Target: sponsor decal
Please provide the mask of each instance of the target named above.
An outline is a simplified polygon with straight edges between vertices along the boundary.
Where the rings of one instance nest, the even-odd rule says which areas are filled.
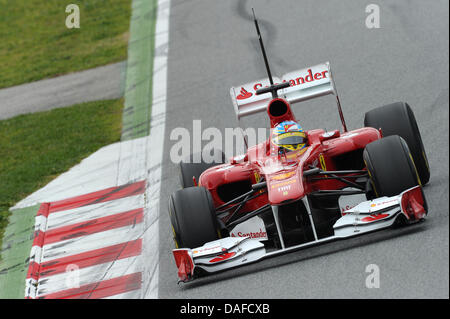
[[[193,251],[193,254],[198,254],[208,252],[214,251],[212,252],[219,250],[223,250],[221,246],[219,245],[217,246],[202,248],[198,249]]]
[[[210,260],[209,263],[213,263],[223,261],[232,257],[236,255],[236,253],[234,252],[228,252],[230,253],[225,253],[218,256]]]
[[[387,204],[396,203],[398,202],[398,200],[396,197],[395,199],[381,202],[377,203],[373,203],[369,206],[372,207],[374,207],[383,205]]]
[[[283,192],[283,195],[287,195],[288,191],[291,189],[291,186],[289,185],[285,186],[283,186],[278,188],[278,192]]]
[[[251,97],[252,95],[253,97],[253,94],[249,92],[245,89],[242,87],[241,86],[240,94],[237,96],[235,97],[239,100],[243,100]]]
[[[238,237],[242,238],[245,237],[249,237],[253,239],[262,240],[267,240],[268,237],[263,220],[260,217],[256,216],[236,226],[230,233],[230,237]]]
[[[254,172],[255,182],[258,183],[259,183],[259,182],[261,179],[261,177],[258,171],[256,171]]]
[[[289,82],[291,87],[313,82],[319,80],[326,79],[327,77],[328,70],[324,70],[313,74],[311,67],[306,71],[306,75],[294,76],[294,78],[288,80],[284,80],[281,82]],[[240,94],[235,97],[239,100],[244,100],[249,98],[253,96],[253,93],[249,92],[245,88],[241,87]],[[263,83],[256,83],[253,85],[253,89],[256,93],[256,90],[263,87]]]
[[[382,219],[389,216],[389,214],[379,214],[377,215],[372,215],[362,218],[361,221],[366,222],[371,222]]]
[[[325,171],[327,170],[325,160],[323,155],[322,152],[319,156],[319,160],[321,165],[322,170]]]
[[[316,80],[320,80],[328,77],[325,75],[329,72],[326,70],[312,74],[311,68],[310,67],[307,71],[307,75],[303,77],[298,77],[294,79],[290,79],[289,82],[291,86],[294,86],[303,84],[307,82],[313,82]]]
[[[271,186],[272,189],[276,187],[280,188],[281,187],[289,185],[296,183],[297,179],[292,179],[287,181],[286,181],[273,184]]]
[[[249,232],[245,233],[243,232],[231,233],[231,237],[242,237],[259,238],[267,238],[267,232],[262,230],[261,227],[258,232]]]
[[[292,177],[296,173],[295,171],[291,171],[291,172],[279,174],[275,175],[271,177],[271,180],[282,180]]]

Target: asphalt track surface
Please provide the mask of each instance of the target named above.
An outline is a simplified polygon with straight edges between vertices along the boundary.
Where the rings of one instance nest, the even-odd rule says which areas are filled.
[[[93,101],[119,98],[123,96],[124,78],[125,74],[126,62],[120,62],[104,66],[47,79],[3,89],[0,90],[0,120],[13,117],[22,114],[32,113],[49,110],[55,108],[69,106],[80,103]]]
[[[448,161],[449,140],[448,23],[448,1],[376,1],[380,7],[381,29],[368,29],[365,25],[367,1],[300,1],[296,0],[224,1],[199,0],[191,1],[171,0],[167,111],[161,199],[159,298],[449,298],[449,184]],[[227,127],[236,127],[237,123],[229,95],[228,88],[266,77],[264,66],[251,17],[251,6],[256,10],[273,74],[279,75],[330,60],[348,128],[355,129],[363,126],[364,113],[375,107],[397,101],[408,101],[415,113],[431,166],[431,179],[425,190],[429,205],[429,215],[426,222],[406,228],[382,231],[363,236],[290,253],[200,279],[178,287],[176,271],[171,252],[173,245],[167,209],[167,199],[172,192],[180,188],[177,165],[171,162],[170,150],[176,142],[168,140],[173,128],[182,127],[192,130],[193,120],[202,119],[202,128],[216,127],[223,131]],[[329,96],[295,105],[293,109],[301,125],[307,128],[339,129],[339,120],[333,97]],[[370,289],[365,286],[368,264],[377,264],[380,270],[380,289]],[[264,115],[243,120],[246,126],[265,127],[266,121]]]

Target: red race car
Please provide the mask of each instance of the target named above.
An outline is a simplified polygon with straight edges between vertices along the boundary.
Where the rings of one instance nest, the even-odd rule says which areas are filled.
[[[407,103],[399,102],[377,108],[366,113],[363,128],[348,131],[344,119],[329,64],[325,63],[286,74],[280,79],[272,78],[256,18],[255,22],[268,75],[267,79],[246,84],[230,90],[237,118],[265,111],[269,117],[271,130],[269,140],[247,149],[246,154],[231,159],[228,163],[216,165],[203,163],[180,163],[182,188],[169,197],[169,211],[176,247],[173,251],[180,281],[190,281],[198,275],[219,271],[257,261],[263,258],[328,241],[350,237],[400,224],[409,224],[423,220],[427,213],[427,206],[422,187],[430,178],[428,163],[418,127],[413,112]],[[335,95],[343,130],[327,132],[321,129],[303,130],[296,120],[291,108],[292,104],[328,94]]]

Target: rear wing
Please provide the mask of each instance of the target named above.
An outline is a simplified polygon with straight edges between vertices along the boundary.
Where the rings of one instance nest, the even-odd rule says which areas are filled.
[[[280,97],[284,98],[291,104],[330,94],[332,94],[336,96],[340,117],[345,131],[347,131],[343,117],[338,96],[328,61],[311,67],[287,73],[280,78],[274,77],[272,82],[276,83],[289,82],[290,86],[279,91]],[[268,78],[252,82],[236,87],[230,88],[230,93],[235,112],[238,120],[243,117],[265,111],[269,102],[273,99],[270,92],[258,95],[256,95],[256,90],[270,85]]]

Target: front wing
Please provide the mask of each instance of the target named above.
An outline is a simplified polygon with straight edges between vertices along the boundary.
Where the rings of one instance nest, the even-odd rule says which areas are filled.
[[[194,271],[197,267],[209,273],[216,272],[244,265],[268,257],[298,249],[338,239],[347,238],[382,229],[392,226],[399,216],[403,215],[408,223],[413,223],[425,218],[427,211],[426,201],[421,186],[417,186],[403,192],[399,195],[390,197],[382,197],[369,201],[365,201],[354,207],[343,212],[341,217],[334,225],[334,235],[291,247],[286,247],[273,251],[267,251],[263,243],[258,240],[247,237],[228,237],[207,243],[201,247],[190,249],[185,248],[172,250],[178,270],[179,281],[186,282],[194,279]]]

